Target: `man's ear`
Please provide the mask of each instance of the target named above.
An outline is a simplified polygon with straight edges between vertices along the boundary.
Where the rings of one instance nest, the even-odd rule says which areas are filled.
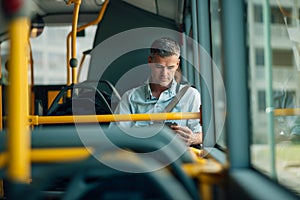
[[[177,66],[176,70],[180,69],[179,68],[180,63],[180,59],[179,58],[176,64],[177,65],[176,68]]]
[[[148,56],[148,63],[152,63],[152,56]]]

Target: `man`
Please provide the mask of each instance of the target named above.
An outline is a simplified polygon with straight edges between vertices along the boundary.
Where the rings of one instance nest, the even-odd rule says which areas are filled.
[[[116,113],[124,114],[147,113],[161,113],[176,95],[184,86],[177,83],[174,78],[180,62],[180,48],[177,42],[169,38],[164,37],[156,40],[153,43],[150,50],[150,54],[148,58],[148,63],[151,73],[149,78],[145,84],[127,91],[122,97],[121,101],[116,110]],[[180,135],[183,140],[189,145],[197,145],[202,143],[202,134],[199,120],[195,119],[189,120],[177,120],[173,121],[178,125],[171,125],[170,128]],[[172,112],[199,112],[201,102],[199,93],[195,88],[189,87],[185,94],[172,110]],[[158,123],[154,121],[133,121],[129,122],[118,122],[118,125],[124,127],[128,127],[139,126],[137,127],[147,126]]]

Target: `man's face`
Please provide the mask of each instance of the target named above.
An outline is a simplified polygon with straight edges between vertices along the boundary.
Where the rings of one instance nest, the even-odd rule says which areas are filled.
[[[175,55],[170,56],[166,57],[160,57],[159,55],[155,54],[154,56],[150,56],[148,57],[148,61],[151,71],[151,83],[159,84],[159,85],[163,86],[168,87],[169,85],[172,81],[175,75],[175,73],[179,65],[180,59]]]

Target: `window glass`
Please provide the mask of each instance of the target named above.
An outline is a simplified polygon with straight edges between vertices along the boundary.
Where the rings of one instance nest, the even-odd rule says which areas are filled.
[[[300,5],[298,1],[283,1],[271,2],[270,9],[271,50],[272,54],[271,65],[271,73],[267,74],[264,58],[269,55],[264,55],[264,47],[265,41],[263,29],[264,24],[263,19],[263,5],[254,0],[248,0],[248,18],[248,51],[249,65],[249,89],[251,94],[250,99],[252,128],[251,163],[258,170],[275,179],[281,184],[285,186],[300,196],[300,158],[299,154],[300,146],[300,116],[299,118],[300,89],[299,85],[300,81],[299,48],[300,40],[299,7]],[[268,92],[267,81],[267,76],[272,76],[272,92],[273,96],[272,103],[272,107],[268,108],[266,101]],[[274,136],[274,147],[271,146],[270,135]],[[276,158],[270,158],[273,154]],[[270,113],[274,109],[274,114]],[[271,115],[273,120],[269,120]]]
[[[66,39],[68,34],[71,30],[71,26],[67,26],[59,27],[52,26],[50,27],[45,27],[42,34],[39,37],[31,39],[32,52],[33,56],[34,64],[34,80],[36,85],[51,84],[67,84],[67,78],[66,43]],[[92,48],[95,33],[96,29],[96,26],[86,28],[84,37],[77,37],[77,59],[79,65],[82,58],[82,52],[88,50]],[[80,74],[80,80],[85,80],[88,64],[84,64],[85,69],[80,71],[85,72],[85,75]]]
[[[287,68],[292,68],[294,63],[293,63],[294,61],[292,49],[273,49],[272,52],[273,56],[272,54],[273,64],[274,66],[278,66],[284,68],[289,67]]]
[[[280,8],[277,6],[275,6],[271,5],[271,14],[270,19],[273,24],[279,23],[277,24],[282,24],[283,22],[282,14]],[[254,20],[256,22],[262,23],[263,21],[263,13],[262,4],[255,4],[253,8]],[[292,8],[290,7],[282,7],[283,10],[285,15],[291,15],[292,11]],[[288,24],[290,24],[291,20],[288,20]]]
[[[277,6],[271,6],[270,10],[271,12],[271,23],[276,24],[283,24],[284,22],[280,8]],[[290,15],[291,13],[292,8],[290,7],[282,7],[282,9],[284,9],[285,14],[286,14]]]
[[[4,41],[0,43],[1,53],[0,51],[1,55],[0,54],[1,58],[1,62],[0,65],[1,63],[2,75],[2,80],[1,80],[4,85],[7,85],[8,83],[8,72],[7,65],[8,67],[7,63],[9,58],[8,59],[9,53],[9,43],[8,41]]]
[[[253,8],[254,16],[254,20],[255,22],[259,22],[261,23],[263,22],[263,18],[262,7],[261,5],[254,5]]]
[[[294,62],[293,53],[291,49],[273,49],[272,52],[272,62],[274,66],[279,67],[284,67],[282,68],[289,67],[293,67]],[[264,49],[260,47],[255,49],[255,62],[257,67],[263,67],[264,65]]]

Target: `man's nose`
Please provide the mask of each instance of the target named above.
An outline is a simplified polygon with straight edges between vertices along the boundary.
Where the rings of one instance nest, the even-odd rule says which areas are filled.
[[[162,70],[162,74],[165,74],[163,75],[167,74],[168,70],[167,67],[163,67]]]

